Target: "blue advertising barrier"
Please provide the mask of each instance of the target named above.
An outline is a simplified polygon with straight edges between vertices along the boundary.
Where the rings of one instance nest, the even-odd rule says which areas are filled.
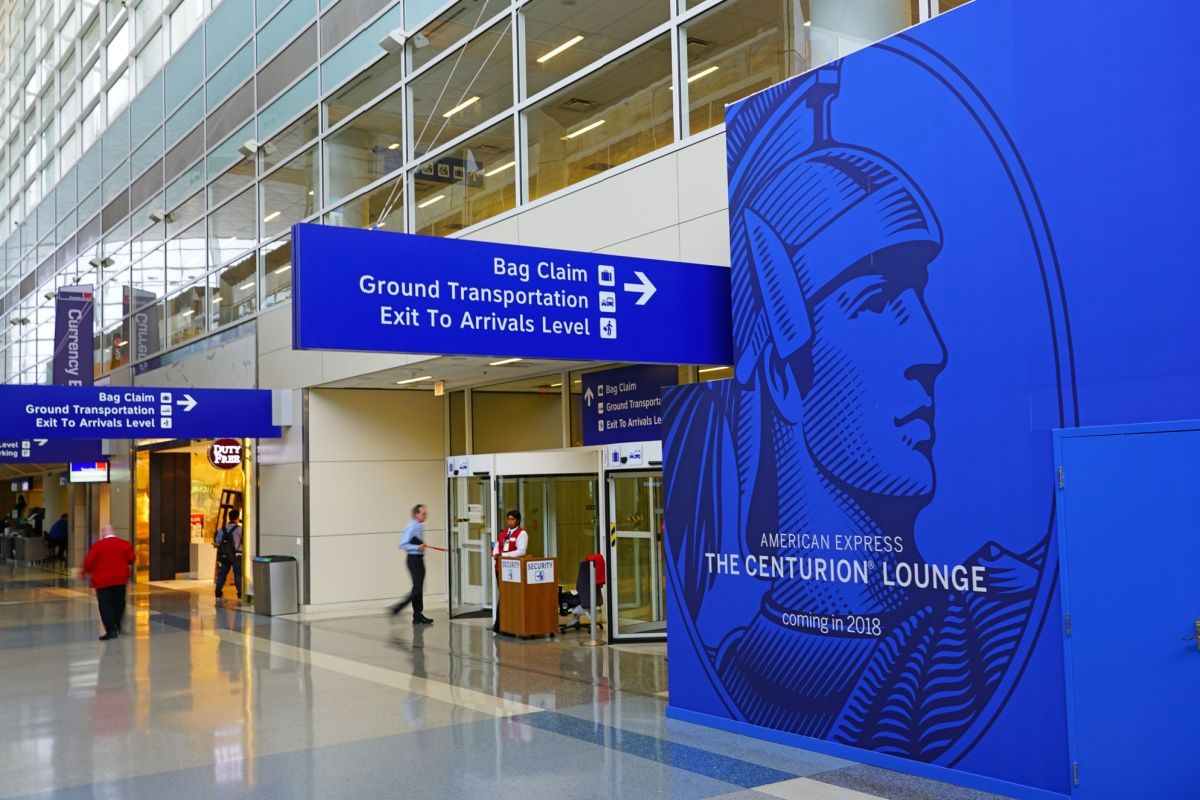
[[[728,364],[731,357],[729,271],[721,267],[463,240],[303,224],[293,226],[293,340],[295,348],[688,364]]]
[[[95,461],[102,460],[101,444],[99,439],[83,440],[65,440],[42,438],[26,438],[0,441],[0,463],[57,463]]]
[[[666,390],[663,409],[671,715],[1022,797],[1060,797],[1074,791],[1068,751],[1051,430],[1078,426],[1192,418],[1200,415],[1200,271],[1193,265],[1200,206],[1200,110],[1188,100],[1200,60],[1194,40],[1200,9],[1178,0],[1130,9],[1126,2],[1048,3],[1037,0],[977,0],[918,27],[743,100],[727,111],[735,379]],[[1106,42],[1120,30],[1120,59]]]
[[[3,434],[9,439],[200,438],[223,436],[253,438],[275,438],[280,436],[280,427],[273,425],[271,392],[266,390],[226,389],[191,389],[136,387],[79,387],[28,385],[0,385],[0,419],[4,419]]]

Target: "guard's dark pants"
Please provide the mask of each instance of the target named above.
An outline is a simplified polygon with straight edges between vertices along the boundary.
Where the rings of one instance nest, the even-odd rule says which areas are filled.
[[[118,634],[125,611],[126,601],[126,584],[121,584],[116,586],[97,588],[96,593],[100,616],[107,636],[114,636]]]
[[[408,554],[406,563],[412,579],[412,590],[409,596],[392,607],[392,614],[397,614],[404,608],[411,604],[413,611],[414,621],[423,618],[423,584],[425,576],[424,556],[415,554]]]
[[[238,554],[232,562],[221,562],[218,566],[218,572],[215,592],[217,598],[221,598],[226,577],[232,568],[234,581],[238,599],[242,597],[242,555]]]

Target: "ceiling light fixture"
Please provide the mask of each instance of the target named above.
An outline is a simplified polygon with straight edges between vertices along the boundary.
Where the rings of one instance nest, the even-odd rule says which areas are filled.
[[[504,359],[489,363],[489,366],[498,366],[505,365],[517,362],[524,359],[517,357],[512,358]]]
[[[269,223],[277,218],[282,214],[282,210],[278,210],[274,212],[263,218],[263,223]]]
[[[596,121],[560,138],[565,141],[573,139],[585,133],[601,126],[607,121],[602,119]]]
[[[425,381],[432,380],[432,376],[428,375],[416,377],[405,380],[395,382],[396,385],[402,385],[420,382]]]
[[[555,383],[550,385],[550,388],[561,388],[563,384],[561,383]]]
[[[730,369],[729,367],[723,366],[716,366],[712,367],[702,368],[698,370],[698,374],[702,374],[725,370]]]
[[[584,39],[584,35],[577,35],[536,59],[537,63],[542,64],[555,57]]]
[[[184,317],[188,317],[193,315],[196,313],[194,309],[189,308],[182,312],[181,312],[180,316]]]
[[[273,270],[271,274],[280,274],[291,269],[292,267],[290,263],[281,266]]]
[[[89,259],[89,265],[94,269],[106,268],[113,265],[115,263],[113,259],[109,257],[104,257],[100,258],[95,258]]]
[[[812,26],[812,22],[811,20],[807,20],[803,23],[803,27],[810,27]]]
[[[445,118],[448,118],[464,110],[480,100],[480,96],[473,96],[441,115]]]
[[[489,177],[497,174],[515,166],[515,160],[514,160],[493,169],[484,173],[485,177]]]
[[[239,286],[238,285],[238,290],[245,290],[251,288],[256,285],[254,280],[251,280]]]
[[[688,77],[687,81],[689,84],[718,70],[720,66],[716,65],[713,65]]]
[[[417,208],[423,209],[443,199],[444,199],[444,194],[439,194],[422,202],[417,204]]]
[[[399,148],[400,147],[400,143],[398,142],[394,142],[388,146],[387,149],[390,150],[394,150]]]

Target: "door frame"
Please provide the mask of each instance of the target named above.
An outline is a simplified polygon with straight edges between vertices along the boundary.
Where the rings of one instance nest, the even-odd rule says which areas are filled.
[[[1069,439],[1200,431],[1200,419],[1163,422],[1132,423],[1053,429],[1053,444],[1055,499],[1055,523],[1059,564],[1058,587],[1064,618],[1069,618],[1071,609],[1068,585],[1067,523],[1064,498],[1066,477],[1063,460],[1063,441]],[[1062,637],[1064,665],[1064,694],[1066,701],[1066,712],[1068,755],[1071,766],[1079,763],[1078,745],[1078,728],[1076,722],[1076,700],[1074,690],[1074,664],[1071,637],[1067,634],[1066,619],[1059,621],[1059,630]],[[1072,796],[1076,795],[1077,777],[1071,774]]]
[[[458,581],[457,568],[460,564],[454,551],[457,538],[457,528],[456,508],[452,505],[453,495],[452,481],[468,478],[480,478],[485,480],[490,494],[495,495],[495,483],[494,460],[491,455],[449,456],[446,460],[445,504],[447,527],[447,545],[451,550],[446,559],[447,580],[446,591],[449,618],[467,618],[491,613],[494,603],[490,564],[484,564],[485,573],[490,577],[485,579],[484,601],[480,609],[467,611],[462,605],[455,612],[454,599]],[[493,496],[484,506],[484,523],[487,528],[489,542],[484,544],[485,556],[490,558],[488,544],[496,531],[495,502]]]
[[[609,641],[614,643],[653,642],[666,642],[665,593],[663,597],[663,627],[661,631],[619,633],[617,624],[619,615],[616,593],[616,578],[619,572],[614,555],[617,539],[614,516],[615,495],[611,481],[618,478],[633,478],[658,476],[660,483],[664,477],[660,461],[641,466],[628,468],[606,469],[604,473],[604,499],[606,520],[604,552],[608,567],[609,588],[607,609],[609,630]],[[650,531],[651,549],[662,542],[663,534]],[[665,562],[660,558],[658,565],[660,582],[665,586]],[[665,507],[664,514],[659,517],[660,526],[665,523]]]

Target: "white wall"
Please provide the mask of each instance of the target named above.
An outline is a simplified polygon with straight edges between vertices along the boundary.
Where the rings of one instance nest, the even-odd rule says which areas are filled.
[[[413,504],[427,504],[426,542],[445,548],[446,544],[443,400],[432,393],[378,390],[311,389],[308,404],[309,448],[309,509],[311,590],[310,605],[375,601],[382,605],[407,593],[410,586],[403,553],[396,548],[399,535],[408,522]],[[430,551],[427,558],[426,598],[435,602],[446,600],[446,554]]]
[[[559,394],[546,395],[527,393],[483,392],[473,392],[473,450],[480,453],[492,453],[559,448],[563,446],[561,399]]]
[[[722,265],[729,265],[727,178],[725,162],[725,135],[722,128],[679,149],[653,157],[628,170],[607,175],[597,181],[468,232],[463,238],[568,249],[607,252],[614,254]]]

